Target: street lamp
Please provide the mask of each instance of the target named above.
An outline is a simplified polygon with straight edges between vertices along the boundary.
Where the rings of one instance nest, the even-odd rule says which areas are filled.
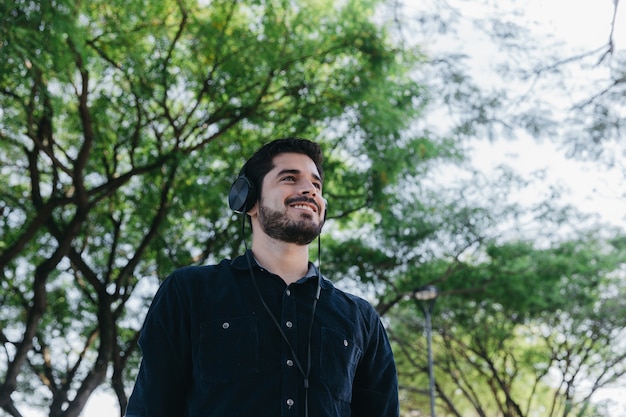
[[[417,301],[424,314],[426,324],[427,346],[429,377],[429,393],[430,401],[431,417],[435,417],[435,393],[434,388],[435,384],[434,373],[434,368],[432,350],[432,322],[431,318],[435,303],[439,293],[438,288],[432,285],[428,285],[417,289],[414,293],[414,297]]]

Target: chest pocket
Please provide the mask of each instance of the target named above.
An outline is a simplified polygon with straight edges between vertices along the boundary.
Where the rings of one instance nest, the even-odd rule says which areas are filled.
[[[257,319],[253,318],[237,318],[233,319],[215,320],[201,324],[198,352],[201,379],[210,383],[223,383],[233,381],[254,373],[258,372],[258,349],[259,345]]]
[[[320,373],[322,382],[327,385],[331,393],[340,400],[350,402],[352,394],[352,387],[357,365],[361,356],[361,349],[352,341],[338,331],[328,328],[322,328],[320,367]]]

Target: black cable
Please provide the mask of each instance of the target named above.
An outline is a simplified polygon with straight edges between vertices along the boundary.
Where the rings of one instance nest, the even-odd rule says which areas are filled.
[[[245,237],[245,223],[246,215],[242,214],[242,237],[249,269],[252,281],[263,306],[289,348],[297,367],[304,378],[305,398],[305,417],[308,417],[309,405],[308,407],[309,380],[312,358],[312,351],[311,340],[314,320],[317,304],[321,294],[321,276],[319,267],[320,263],[321,243],[318,235],[318,267],[316,268],[317,282],[317,287],[315,296],[313,301],[312,308],[311,318],[308,331],[307,362],[306,372],[300,362],[297,353],[289,341],[281,326],[267,304],[258,286],[253,268],[250,254]]]

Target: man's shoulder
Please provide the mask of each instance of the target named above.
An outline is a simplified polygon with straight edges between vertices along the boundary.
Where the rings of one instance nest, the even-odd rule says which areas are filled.
[[[198,285],[200,284],[205,285],[218,281],[222,281],[225,279],[230,278],[232,274],[230,267],[231,262],[229,259],[225,259],[216,264],[204,265],[191,265],[178,268],[171,273],[163,283],[166,284],[184,287]]]
[[[231,261],[227,259],[223,259],[223,260],[216,264],[198,265],[189,265],[178,268],[172,273],[175,275],[204,275],[220,271],[222,269],[227,268]]]
[[[334,298],[334,302],[339,302],[344,303],[362,311],[363,312],[368,314],[376,312],[374,308],[364,295],[359,295],[353,292],[343,289],[337,287],[329,281],[325,279],[324,282],[328,285],[323,285],[323,289],[326,289],[332,298]]]

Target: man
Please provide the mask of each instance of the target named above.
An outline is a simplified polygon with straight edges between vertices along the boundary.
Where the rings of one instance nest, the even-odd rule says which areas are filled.
[[[364,300],[336,289],[308,259],[308,246],[320,233],[326,216],[326,203],[322,196],[323,178],[321,150],[317,144],[297,137],[268,142],[247,161],[229,196],[230,208],[247,214],[252,228],[252,246],[243,256],[214,265],[186,267],[176,271],[163,282],[150,307],[139,340],[144,357],[127,410],[127,417],[288,417],[397,417],[399,413],[396,369],[386,333],[374,309]]]

